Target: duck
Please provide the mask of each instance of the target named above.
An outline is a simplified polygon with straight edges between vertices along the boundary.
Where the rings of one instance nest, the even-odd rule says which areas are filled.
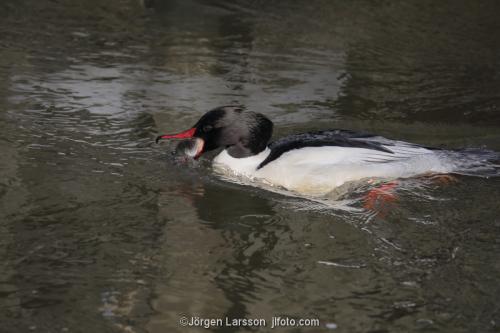
[[[159,135],[155,140],[187,139],[177,146],[185,155],[197,159],[207,152],[219,149],[223,150],[213,159],[212,166],[217,172],[246,179],[253,184],[264,184],[309,196],[322,196],[347,183],[367,180],[380,179],[391,180],[433,174],[460,174],[489,177],[498,175],[498,165],[491,162],[492,158],[498,158],[498,154],[490,151],[462,151],[441,149],[398,140],[389,139],[382,136],[344,129],[333,129],[288,135],[270,143],[273,132],[273,122],[261,113],[247,110],[240,106],[229,105],[215,108],[207,112],[190,128],[179,133]]]

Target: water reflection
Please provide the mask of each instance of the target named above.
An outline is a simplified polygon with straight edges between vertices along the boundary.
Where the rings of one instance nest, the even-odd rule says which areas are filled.
[[[220,193],[220,189],[193,184],[187,188],[166,188],[159,197],[160,218],[168,221],[164,233],[163,247],[160,253],[164,254],[163,268],[167,274],[167,280],[158,281],[156,292],[159,296],[152,305],[158,315],[153,317],[148,326],[152,332],[178,328],[178,319],[183,315],[198,314],[214,318],[218,318],[239,309],[244,311],[245,304],[233,298],[235,294],[241,297],[240,293],[234,293],[235,289],[220,283],[221,275],[236,255],[234,247],[239,238],[238,230],[228,230],[221,233],[216,226],[221,223],[223,230],[229,225],[238,228],[240,213],[245,210],[252,212],[257,208],[262,208],[259,204],[267,205],[264,200],[255,198],[256,206],[248,201],[249,197],[236,191]],[[224,205],[222,198],[240,196],[242,203],[239,207]],[[243,274],[233,274],[233,280],[239,275],[242,280],[249,279]],[[245,289],[245,293],[251,292],[251,289]],[[230,215],[232,208],[236,214]],[[252,286],[249,281],[246,286]]]
[[[401,3],[395,6],[381,6],[371,13],[361,13],[366,19],[363,23],[367,26],[380,23],[388,15],[394,19],[349,44],[346,54],[346,68],[347,78],[338,99],[330,101],[336,108],[350,116],[354,113],[364,118],[378,119],[382,116],[386,119],[394,119],[431,121],[480,122],[484,121],[498,123],[498,114],[491,111],[497,108],[498,96],[485,82],[496,82],[498,78],[491,69],[498,67],[498,58],[492,55],[498,54],[500,44],[489,38],[490,32],[498,30],[498,24],[490,11],[475,11],[466,4],[460,4],[452,8],[445,4],[436,4],[430,12],[408,3]],[[421,35],[415,36],[415,30],[423,30]],[[490,10],[497,10],[495,4]],[[475,37],[465,39],[465,35]]]

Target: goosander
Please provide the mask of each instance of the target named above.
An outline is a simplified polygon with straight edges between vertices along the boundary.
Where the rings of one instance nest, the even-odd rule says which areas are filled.
[[[493,155],[496,159],[499,154],[487,151],[475,151],[469,152],[428,147],[402,141],[388,139],[381,136],[339,129],[327,130],[291,135],[270,143],[273,129],[273,122],[262,114],[249,111],[237,106],[225,106],[216,108],[203,115],[193,127],[183,132],[157,136],[156,142],[162,139],[191,139],[179,145],[187,155],[197,159],[204,153],[219,148],[224,148],[213,160],[213,166],[217,171],[245,178],[253,182],[261,182],[268,185],[280,187],[293,192],[312,196],[323,195],[348,182],[377,178],[388,179],[407,178],[431,173],[436,174],[452,173],[485,176],[498,176],[498,166],[490,161]]]

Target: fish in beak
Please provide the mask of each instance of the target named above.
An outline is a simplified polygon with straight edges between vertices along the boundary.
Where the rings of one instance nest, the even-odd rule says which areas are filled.
[[[195,159],[199,158],[203,152],[204,144],[204,140],[200,138],[194,136],[196,131],[196,127],[187,130],[179,133],[173,134],[169,134],[161,135],[156,138],[156,143],[159,143],[160,140],[167,139],[191,139],[189,140],[183,141],[178,144],[176,151],[184,153],[186,155]]]

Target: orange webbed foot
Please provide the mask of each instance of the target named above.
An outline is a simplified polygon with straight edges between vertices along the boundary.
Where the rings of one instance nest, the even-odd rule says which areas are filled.
[[[447,185],[455,183],[458,183],[458,179],[455,176],[447,174],[434,174],[427,177],[429,178],[429,179],[438,184],[443,185]]]
[[[364,199],[364,203],[363,207],[367,210],[376,212],[377,216],[384,216],[387,214],[388,206],[398,200],[395,190],[398,185],[398,181],[392,181],[390,182],[381,184],[372,189],[365,195]],[[373,184],[373,179],[368,182]]]

